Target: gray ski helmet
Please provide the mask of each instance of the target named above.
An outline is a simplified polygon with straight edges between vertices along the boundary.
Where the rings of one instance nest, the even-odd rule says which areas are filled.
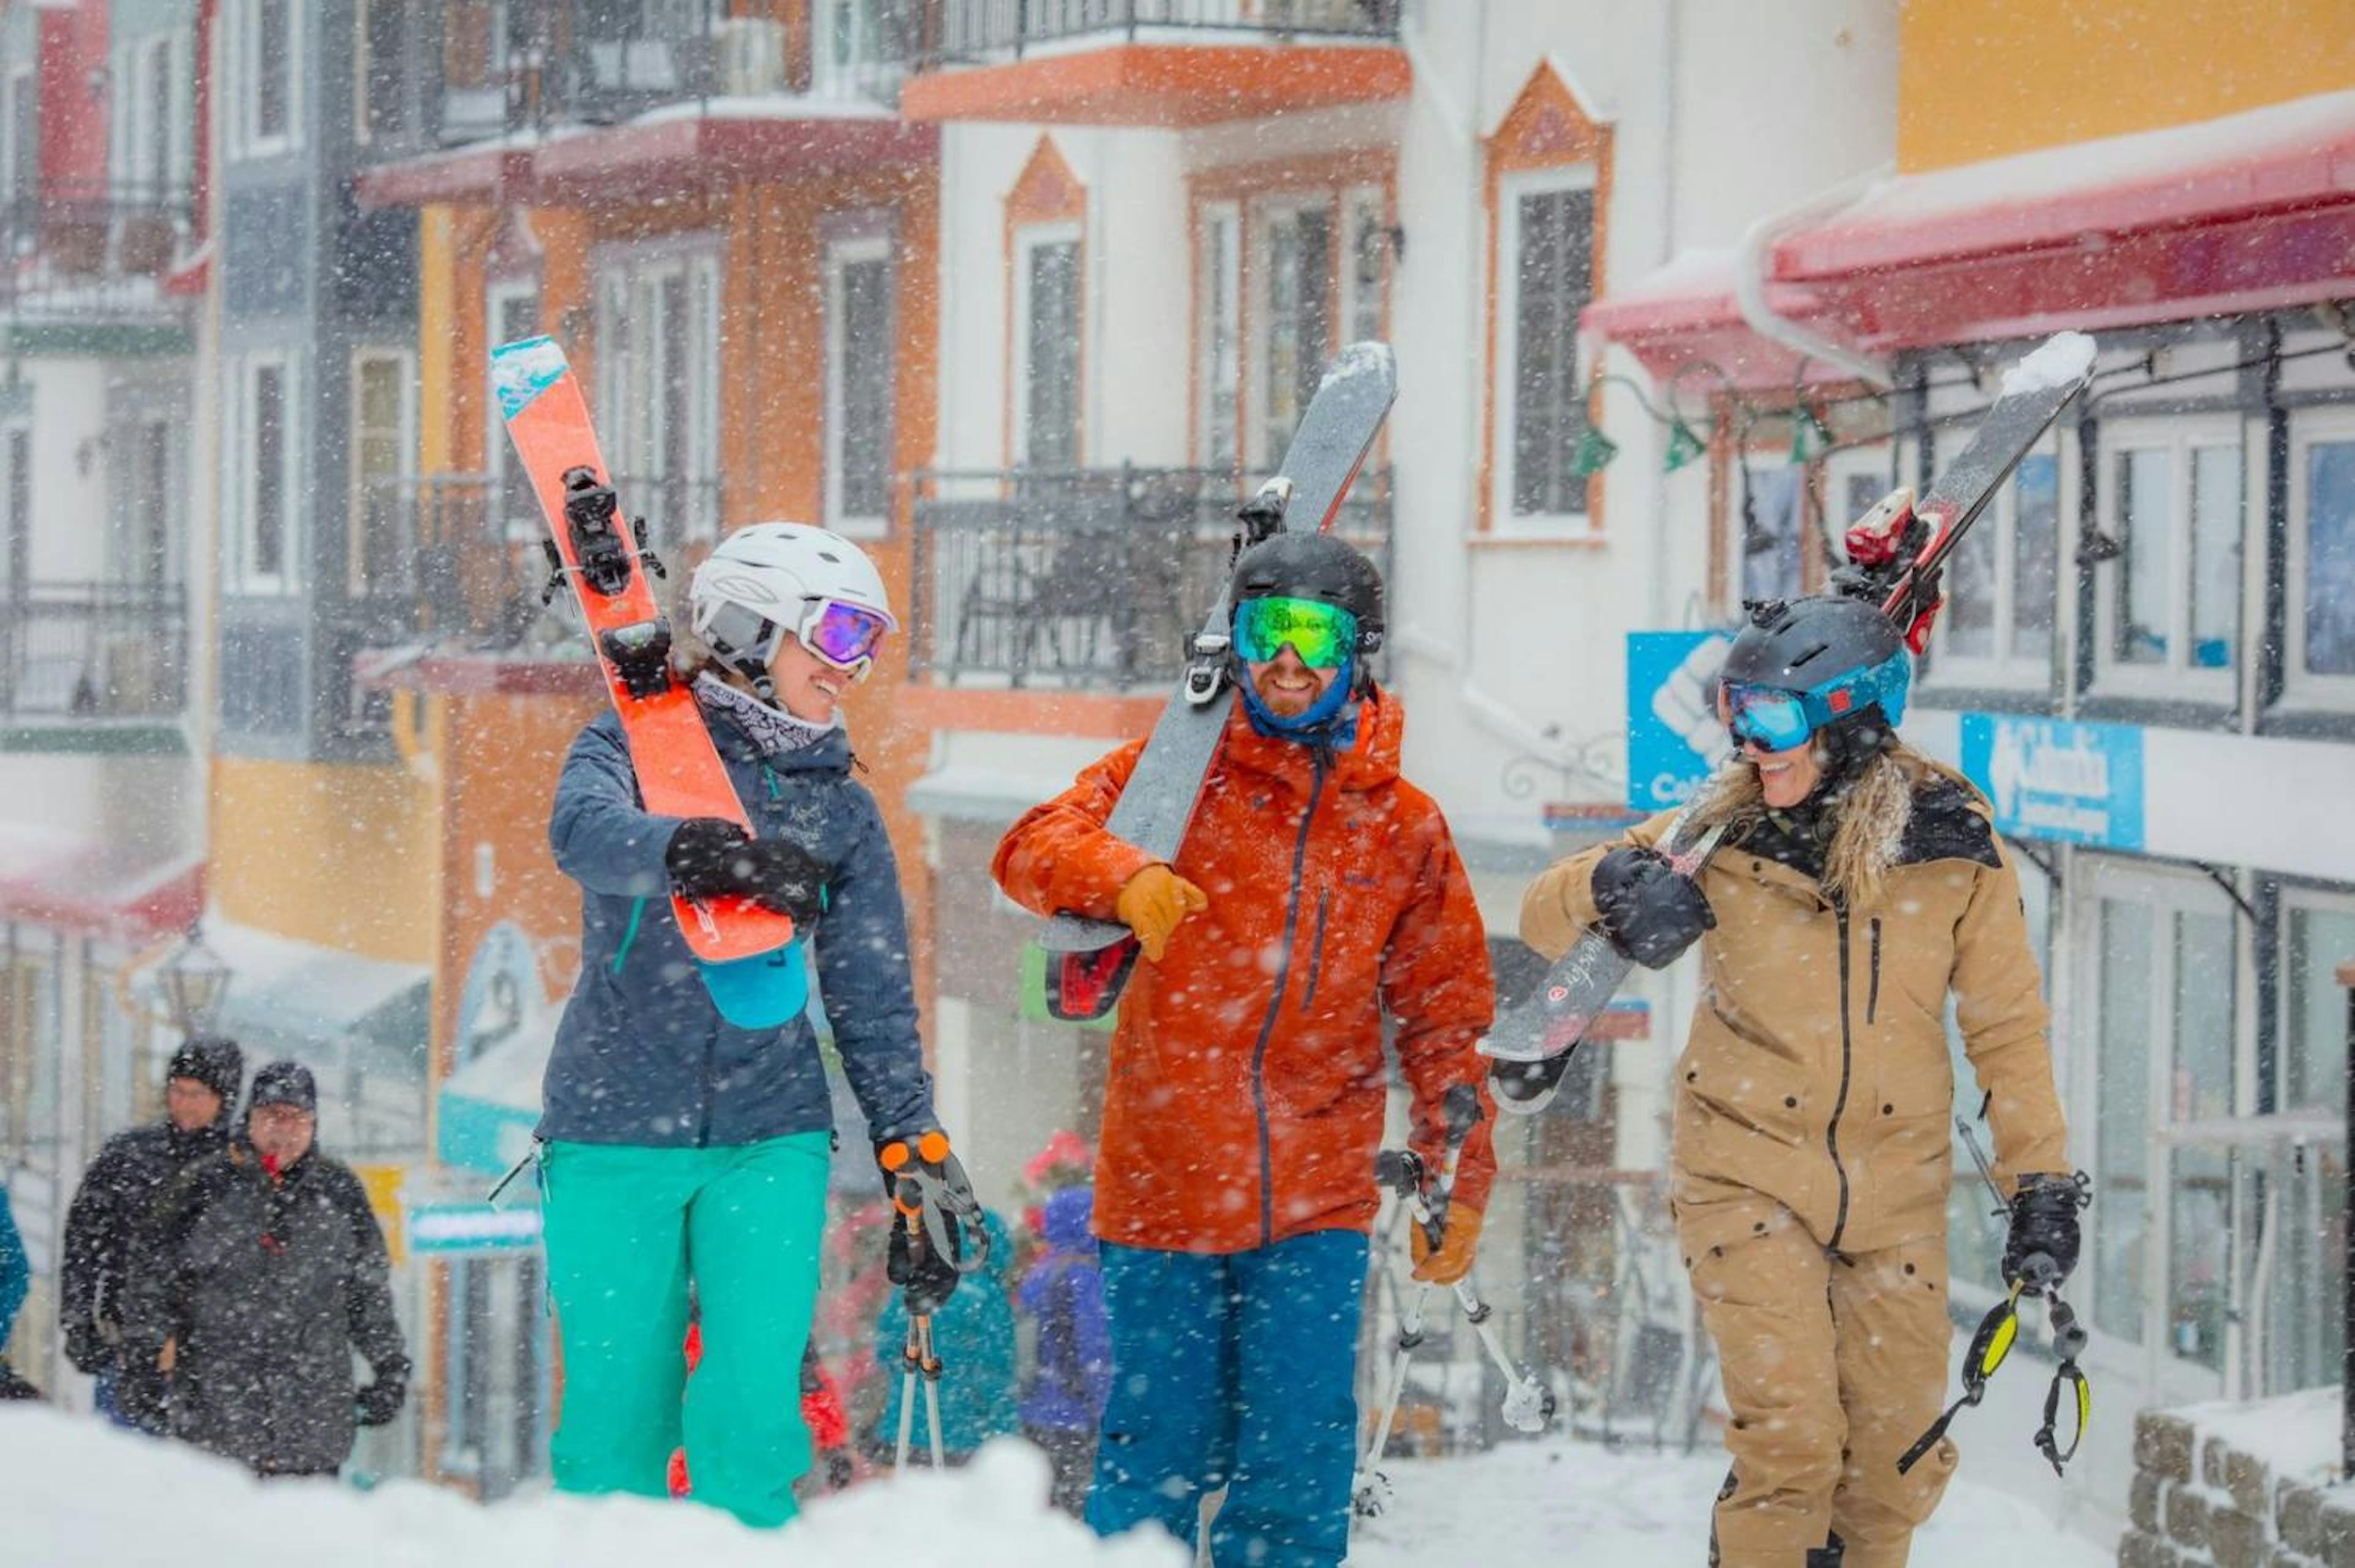
[[[1281,532],[1242,551],[1234,564],[1229,591],[1231,605],[1252,599],[1282,596],[1328,603],[1348,611],[1358,622],[1357,655],[1369,656],[1380,650],[1384,629],[1383,586],[1378,570],[1362,552],[1330,533]]]
[[[1839,595],[1818,595],[1790,601],[1771,600],[1744,602],[1749,622],[1736,637],[1721,670],[1721,680],[1799,692],[1824,687],[1839,677],[1882,665],[1903,647],[1897,626],[1869,602]]]

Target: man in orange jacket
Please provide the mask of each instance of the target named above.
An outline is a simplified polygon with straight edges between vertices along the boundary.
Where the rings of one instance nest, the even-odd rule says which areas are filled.
[[[1356,1419],[1353,1372],[1386,1099],[1381,1018],[1393,1017],[1397,1054],[1412,1097],[1412,1143],[1435,1169],[1444,1154],[1443,1096],[1484,1076],[1473,1047],[1491,1022],[1492,987],[1483,923],[1442,813],[1398,772],[1403,715],[1367,671],[1382,633],[1382,584],[1367,558],[1329,535],[1282,534],[1242,553],[1231,581],[1233,645],[1240,698],[1177,862],[1165,865],[1110,835],[1103,827],[1143,749],[1137,741],[1115,751],[1008,830],[992,868],[1007,894],[1039,913],[1070,911],[1128,924],[1145,955],[1124,1000],[1108,1075],[1094,1203],[1114,1369],[1087,1518],[1104,1535],[1152,1520],[1190,1544],[1203,1492],[1229,1488],[1210,1541],[1215,1561],[1257,1568],[1333,1568],[1347,1552]],[[1417,1257],[1417,1277],[1448,1285],[1468,1271],[1495,1165],[1485,1117],[1464,1147],[1447,1228],[1437,1251]]]

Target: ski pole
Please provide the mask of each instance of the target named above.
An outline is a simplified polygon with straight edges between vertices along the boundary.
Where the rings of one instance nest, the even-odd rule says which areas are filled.
[[[932,1128],[912,1139],[894,1139],[879,1150],[879,1160],[891,1182],[894,1220],[887,1257],[887,1277],[901,1287],[910,1323],[903,1351],[902,1399],[894,1470],[904,1470],[912,1444],[915,1399],[920,1377],[927,1408],[931,1454],[934,1468],[945,1467],[938,1384],[943,1369],[932,1340],[932,1316],[939,1301],[920,1286],[920,1264],[944,1258],[959,1276],[981,1268],[990,1253],[990,1240],[977,1202],[943,1132]]]

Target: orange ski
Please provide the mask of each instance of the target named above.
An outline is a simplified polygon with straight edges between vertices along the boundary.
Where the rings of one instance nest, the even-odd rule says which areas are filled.
[[[492,353],[492,378],[508,433],[533,484],[550,529],[559,580],[570,582],[624,731],[644,804],[652,814],[682,817],[719,817],[751,828],[690,691],[673,678],[668,658],[670,632],[647,581],[645,567],[661,568],[645,549],[642,521],[633,526],[617,505],[581,391],[559,344],[541,336],[498,347]],[[673,912],[689,949],[708,965],[774,955],[794,937],[791,917],[741,898],[692,901],[673,895]]]

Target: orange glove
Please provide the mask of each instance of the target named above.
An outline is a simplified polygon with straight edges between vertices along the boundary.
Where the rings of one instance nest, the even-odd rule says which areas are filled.
[[[1157,964],[1164,955],[1169,937],[1188,914],[1207,910],[1209,901],[1200,888],[1178,876],[1168,865],[1155,862],[1135,874],[1120,891],[1115,901],[1115,915],[1135,933],[1146,958]]]
[[[1432,1251],[1421,1225],[1411,1226],[1411,1243],[1414,1280],[1442,1286],[1451,1286],[1467,1275],[1472,1265],[1483,1221],[1482,1211],[1461,1204],[1452,1204],[1438,1250]]]

